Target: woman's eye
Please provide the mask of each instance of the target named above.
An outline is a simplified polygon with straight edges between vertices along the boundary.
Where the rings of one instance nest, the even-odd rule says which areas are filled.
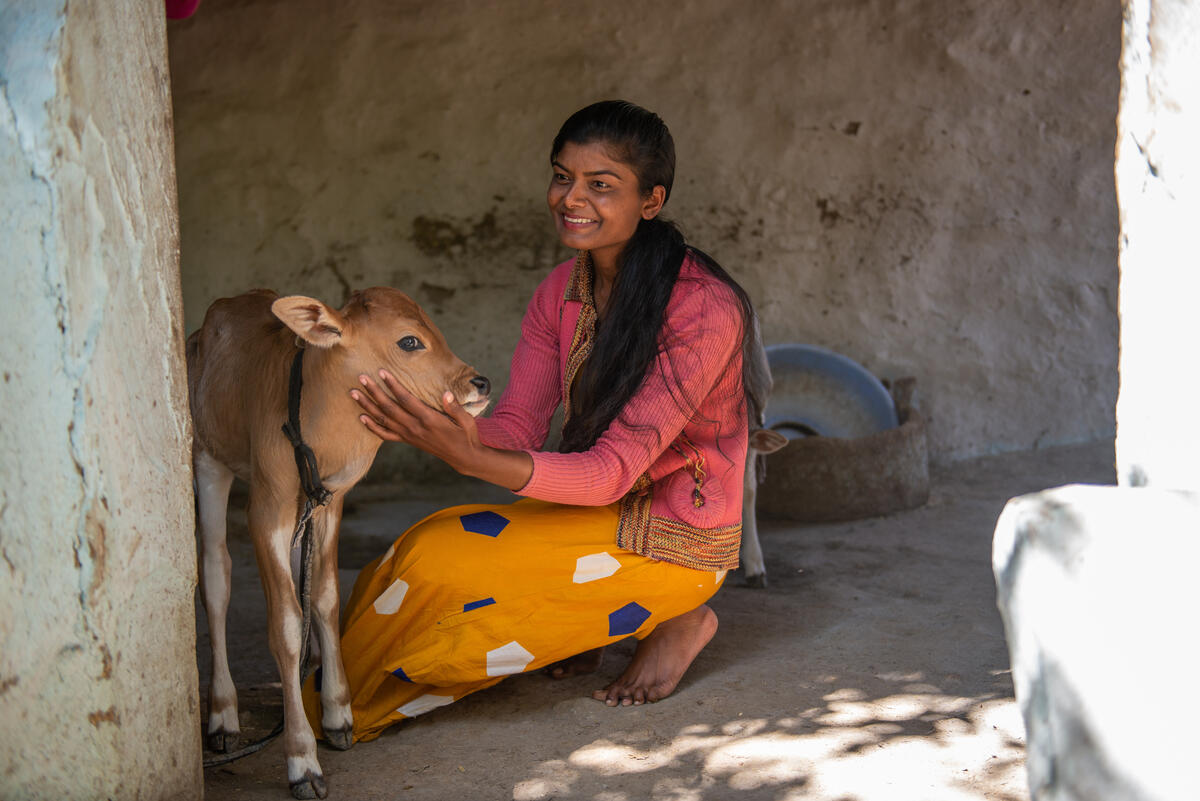
[[[593,181],[593,187],[600,190],[605,190],[609,188],[609,184],[603,181]]]
[[[554,181],[561,184],[568,183],[570,179],[568,176],[562,173],[555,173],[553,177]]]
[[[397,343],[401,350],[407,352],[411,352],[424,349],[423,343],[415,336],[409,335],[400,339]]]

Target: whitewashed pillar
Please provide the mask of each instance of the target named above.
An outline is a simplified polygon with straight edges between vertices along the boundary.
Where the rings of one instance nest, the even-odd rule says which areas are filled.
[[[1121,485],[1200,490],[1200,233],[1200,4],[1190,0],[1131,0],[1126,4],[1116,171],[1120,218],[1120,387],[1117,405],[1117,446],[1118,480]]]
[[[182,347],[177,210],[163,3],[146,0],[0,0],[0,420],[0,778],[0,799],[198,799],[203,797],[193,598],[196,577],[186,386]]]

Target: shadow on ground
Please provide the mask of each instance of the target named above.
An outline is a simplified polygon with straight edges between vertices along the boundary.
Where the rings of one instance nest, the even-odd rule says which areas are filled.
[[[759,525],[771,583],[766,590],[745,589],[734,573],[711,603],[721,621],[719,632],[672,697],[651,706],[610,709],[586,696],[618,674],[634,648],[629,640],[611,649],[598,674],[556,682],[538,674],[522,675],[395,728],[347,752],[319,749],[333,799],[443,799],[743,801],[805,799],[877,801],[1028,800],[1023,767],[1023,729],[1012,695],[1007,655],[990,566],[991,532],[1009,497],[1069,483],[1113,484],[1113,445],[1108,442],[975,459],[935,475],[930,503],[912,512],[841,524],[801,525],[765,520]],[[231,667],[241,690],[243,726],[269,731],[279,715],[277,677],[266,646],[264,604],[240,510],[230,511],[236,614],[230,614]],[[512,498],[487,487],[465,484],[422,491],[381,486],[359,487],[352,496],[341,539],[342,590],[348,590],[356,568],[378,555],[404,526],[447,504]],[[288,799],[283,753],[278,741],[248,759],[205,771],[205,793],[209,799]],[[198,618],[201,689],[207,689],[207,633],[202,614]]]

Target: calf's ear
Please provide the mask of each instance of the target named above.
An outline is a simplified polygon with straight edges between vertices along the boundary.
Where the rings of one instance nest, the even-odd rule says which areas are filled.
[[[339,343],[342,339],[346,323],[340,313],[316,299],[303,296],[284,296],[275,300],[271,307],[272,312],[301,339],[314,346],[327,348]]]
[[[758,429],[750,434],[750,448],[759,453],[768,454],[777,451],[786,445],[788,441],[786,437],[778,432],[770,429]]]

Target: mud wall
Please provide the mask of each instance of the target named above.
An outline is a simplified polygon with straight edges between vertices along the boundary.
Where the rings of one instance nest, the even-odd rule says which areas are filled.
[[[731,3],[709,0],[654,5],[618,0],[600,6],[369,0],[206,0],[195,17],[169,27],[181,206],[183,286],[188,329],[195,329],[212,299],[261,285],[339,302],[351,287],[389,283],[410,292],[433,313],[457,351],[503,386],[524,305],[536,282],[562,257],[544,204],[549,141],[567,114],[596,99],[620,96],[659,111],[675,133],[680,166],[668,214],[741,280],[758,305],[768,342],[812,342],[847,354],[884,378],[915,376],[935,464],[975,455],[1113,436],[1117,381],[1117,224],[1113,172],[1121,23],[1119,2],[947,0]],[[396,448],[384,449],[382,470],[422,462]]]
[[[4,289],[4,335],[0,340],[0,721],[0,799],[199,799],[202,794],[193,592],[196,580],[188,420],[182,355],[182,307],[178,268],[178,236],[165,25],[161,5],[130,0],[100,3],[29,0],[3,4],[0,13],[0,276]]]

